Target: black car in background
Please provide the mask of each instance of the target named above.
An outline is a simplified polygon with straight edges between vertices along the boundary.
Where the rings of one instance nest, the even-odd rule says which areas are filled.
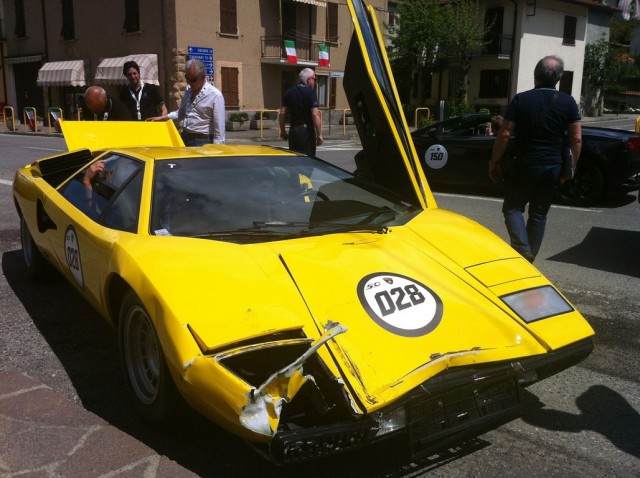
[[[474,113],[456,117],[421,128],[412,133],[412,138],[430,186],[458,186],[488,188],[500,188],[503,186],[492,183],[488,176],[488,163],[490,159],[495,137],[488,134],[491,115],[482,113]],[[579,206],[592,206],[606,196],[614,196],[636,190],[640,187],[640,134],[630,131],[582,126],[583,148],[574,179],[559,187],[557,201],[564,204]]]

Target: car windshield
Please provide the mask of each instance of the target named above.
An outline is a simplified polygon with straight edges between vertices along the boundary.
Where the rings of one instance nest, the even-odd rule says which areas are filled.
[[[370,233],[385,232],[387,227],[408,221],[419,208],[404,201],[391,192],[322,161],[300,156],[227,156],[223,157],[187,158],[157,161],[155,169],[151,224],[151,234],[205,238],[240,243],[246,243],[349,231]]]

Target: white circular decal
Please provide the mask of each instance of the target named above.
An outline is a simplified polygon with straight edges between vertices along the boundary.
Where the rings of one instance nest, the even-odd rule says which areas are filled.
[[[357,287],[357,292],[361,303],[371,318],[379,325],[394,334],[411,337],[416,337],[428,334],[438,326],[442,318],[443,306],[441,299],[430,289],[421,283],[405,276],[389,273],[375,273],[362,278]]]
[[[65,238],[65,253],[67,262],[69,269],[80,288],[84,287],[83,275],[80,257],[79,245],[77,235],[73,226],[69,226],[66,231]]]
[[[426,150],[425,155],[425,161],[428,166],[433,169],[439,169],[445,166],[447,162],[448,158],[448,153],[444,146],[436,144],[431,146]]]

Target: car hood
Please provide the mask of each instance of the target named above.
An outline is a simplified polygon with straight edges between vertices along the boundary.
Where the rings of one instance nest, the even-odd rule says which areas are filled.
[[[153,237],[132,254],[145,272],[146,287],[182,325],[189,327],[207,350],[225,350],[245,341],[287,330],[300,330],[315,340],[334,322],[348,328],[318,352],[330,370],[348,384],[357,401],[366,409],[376,408],[397,398],[424,381],[450,367],[475,364],[539,354],[564,344],[521,322],[501,303],[496,294],[548,283],[535,268],[520,258],[504,243],[480,226],[445,210],[424,211],[407,226],[394,227],[386,234],[346,233],[251,245],[238,245],[198,239]],[[486,239],[475,247],[465,243],[471,227],[475,236]],[[454,256],[443,253],[459,244],[467,252]],[[501,284],[500,269],[508,270],[509,285]],[[435,239],[431,238],[432,228],[444,232]],[[474,254],[473,249],[478,262],[468,262]],[[576,340],[575,327],[572,331],[571,341]],[[590,329],[584,332],[585,337],[593,334]],[[489,263],[493,269],[483,269]]]

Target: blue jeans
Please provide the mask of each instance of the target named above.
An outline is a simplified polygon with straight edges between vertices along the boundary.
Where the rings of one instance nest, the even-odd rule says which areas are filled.
[[[561,164],[549,165],[528,165],[520,163],[513,179],[507,183],[502,211],[512,247],[530,262],[534,260],[539,251],[545,231],[547,214],[550,208],[561,169]],[[528,203],[528,218],[525,225],[524,210]]]

